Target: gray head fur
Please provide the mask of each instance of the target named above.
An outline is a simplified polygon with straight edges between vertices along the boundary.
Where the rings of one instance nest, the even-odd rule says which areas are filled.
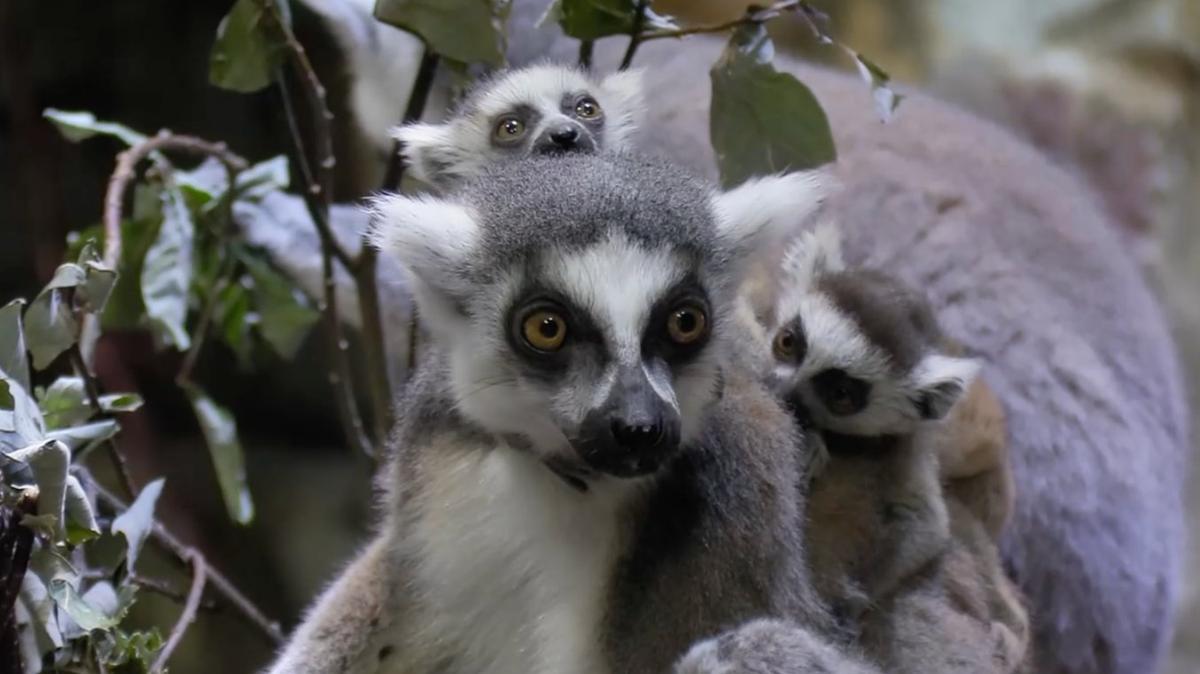
[[[444,189],[483,171],[487,166],[537,154],[628,150],[642,111],[641,75],[635,71],[622,71],[600,78],[573,67],[545,64],[502,72],[474,86],[449,120],[440,124],[414,123],[395,128],[394,137],[401,141],[410,172],[425,183]]]
[[[723,193],[667,164],[631,156],[574,154],[553,158],[533,158],[492,166],[445,198],[388,196],[375,200],[373,242],[409,269],[420,315],[448,360],[450,386],[459,413],[492,434],[523,439],[548,463],[572,475],[585,476],[595,471],[623,476],[653,473],[675,447],[696,437],[705,407],[717,395],[724,347],[733,329],[733,302],[746,259],[821,202],[821,176],[802,172],[759,179]]]
[[[942,419],[968,388],[981,367],[975,359],[948,356],[938,351],[942,338],[928,301],[916,290],[893,277],[868,269],[847,270],[842,262],[839,234],[834,227],[824,224],[798,238],[783,259],[783,276],[769,332],[773,340],[772,387],[820,429],[858,436],[911,434],[922,421]]]

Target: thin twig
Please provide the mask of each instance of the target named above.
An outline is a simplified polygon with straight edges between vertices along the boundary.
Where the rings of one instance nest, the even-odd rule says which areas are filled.
[[[164,671],[172,655],[196,617],[206,583],[206,563],[204,557],[195,550],[191,550],[188,559],[193,569],[193,580],[185,605],[175,625],[172,629],[165,645],[160,652],[151,669],[151,674],[156,674]]]
[[[220,296],[228,285],[231,277],[236,268],[233,262],[233,255],[227,253],[227,257],[222,263],[222,268],[218,273],[216,282],[210,290],[202,308],[187,351],[175,379],[176,383],[183,388],[188,388],[192,383],[192,373],[197,362],[211,324],[214,318]]]
[[[645,23],[649,0],[639,0],[637,5],[632,27],[630,41],[619,66],[619,70],[623,71],[628,69],[632,64],[636,52],[642,41],[642,34]]]
[[[157,135],[129,148],[118,155],[116,167],[109,180],[104,201],[103,224],[105,238],[103,261],[106,265],[115,269],[119,263],[122,243],[120,227],[122,219],[122,208],[125,191],[136,176],[136,168],[139,163],[158,151],[178,151],[196,155],[209,156],[219,159],[230,171],[239,172],[248,167],[245,160],[229,150],[224,143],[215,143],[191,136],[179,135],[163,130]]]
[[[128,580],[134,585],[144,590],[152,592],[182,604],[187,602],[187,595],[173,587],[164,580],[137,575],[131,575]],[[216,611],[220,608],[213,600],[205,600],[200,603],[200,609],[207,611]]]
[[[725,32],[731,29],[746,25],[760,24],[775,18],[787,11],[794,10],[805,4],[807,0],[780,0],[765,8],[749,9],[746,14],[739,18],[715,24],[686,27],[687,28],[663,29],[642,33],[638,36],[641,43],[650,40],[669,38],[678,38],[696,34]]]
[[[82,379],[89,404],[95,414],[99,414],[103,411],[100,402],[99,384],[89,368],[77,341],[70,348],[68,354],[71,362],[78,375]],[[120,477],[122,484],[130,497],[135,497],[138,491],[127,463],[114,438],[109,437],[105,443],[116,472]]]
[[[210,565],[205,566],[206,581],[220,596],[237,609],[238,613],[257,629],[275,646],[283,642],[284,636],[278,623],[271,620],[226,577]],[[181,561],[188,562],[191,554],[200,555],[198,551],[182,542],[163,525],[156,520],[150,532],[150,538]],[[117,513],[123,513],[128,509],[128,505],[97,482],[93,482],[98,500]]]
[[[594,41],[590,40],[581,40],[578,55],[578,65],[585,70],[590,70],[592,66],[594,49]]]
[[[438,54],[425,47],[416,77],[402,118],[403,124],[419,120],[423,115],[439,62]],[[382,191],[394,191],[399,189],[405,166],[403,158],[403,148],[400,141],[396,140],[393,145],[392,153],[389,158],[381,188]]]
[[[284,100],[284,112],[289,118],[289,126],[298,159],[302,166],[306,181],[305,200],[321,240],[323,285],[324,290],[321,308],[325,319],[333,365],[329,377],[334,393],[335,403],[347,442],[351,447],[371,457],[375,455],[373,442],[366,432],[354,393],[347,340],[344,333],[338,303],[333,262],[335,258],[350,272],[355,272],[356,262],[340,245],[330,225],[329,214],[332,198],[332,173],[335,163],[332,145],[331,114],[326,103],[325,90],[311,64],[303,47],[295,37],[275,0],[258,0],[271,27],[285,43],[289,61],[300,82],[300,89],[308,108],[313,130],[316,158],[309,163],[283,74],[277,77]]]

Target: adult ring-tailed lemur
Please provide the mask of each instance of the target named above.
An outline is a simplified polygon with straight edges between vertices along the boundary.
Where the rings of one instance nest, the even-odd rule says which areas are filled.
[[[1019,502],[1003,547],[1006,563],[1030,600],[1036,640],[1047,669],[1073,673],[1143,674],[1155,670],[1169,636],[1184,550],[1182,494],[1189,425],[1176,355],[1160,310],[1096,200],[1071,177],[995,126],[911,91],[891,124],[881,126],[859,81],[779,55],[775,65],[809,84],[828,113],[839,150],[837,172],[844,188],[828,207],[845,234],[847,259],[881,268],[925,289],[945,329],[989,363],[984,373],[1006,408]],[[638,142],[710,176],[716,172],[708,137],[708,63],[715,62],[724,40],[703,38],[644,43],[636,58],[654,94]],[[384,102],[364,129],[381,135],[402,108],[416,59],[378,59],[379,50],[347,40],[358,93]],[[510,25],[510,62],[517,66],[536,58],[574,59],[577,43],[559,37],[556,26],[533,27],[543,8],[540,0],[515,0]],[[369,10],[331,0],[313,5],[335,6],[392,48],[418,53],[412,38],[369,22]],[[597,70],[612,68],[625,42],[617,38],[597,43]]]

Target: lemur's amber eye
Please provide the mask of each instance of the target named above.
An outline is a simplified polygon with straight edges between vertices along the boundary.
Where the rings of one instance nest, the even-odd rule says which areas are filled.
[[[773,343],[773,352],[777,359],[783,361],[793,361],[797,353],[797,340],[795,334],[790,330],[785,329],[780,331],[776,336]]]
[[[528,345],[538,351],[549,352],[556,351],[562,347],[567,334],[567,327],[565,319],[559,314],[546,310],[538,310],[529,314],[524,320],[522,326],[522,335]]]
[[[497,123],[494,134],[499,140],[512,140],[520,137],[525,133],[526,125],[518,118],[510,115],[500,118]]]
[[[593,119],[598,118],[601,114],[601,109],[598,103],[592,97],[584,97],[578,101],[575,107],[575,111],[577,116],[584,119]]]
[[[701,308],[689,305],[684,305],[673,310],[668,318],[667,329],[670,339],[678,345],[689,345],[696,342],[707,334],[708,325],[706,315]]]

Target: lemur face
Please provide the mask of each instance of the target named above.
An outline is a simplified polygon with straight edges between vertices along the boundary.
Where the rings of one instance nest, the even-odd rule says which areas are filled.
[[[479,85],[467,97],[457,113],[445,124],[410,124],[395,129],[395,137],[403,143],[403,152],[414,177],[444,190],[494,164],[539,154],[593,153],[602,150],[621,150],[628,147],[642,109],[640,75],[635,72],[618,72],[599,80],[576,68],[542,65],[505,72]]]
[[[824,430],[853,435],[887,435],[911,433],[920,422],[943,417],[970,384],[980,367],[975,360],[944,355],[938,352],[941,337],[931,308],[922,294],[890,276],[871,270],[845,270],[842,265],[836,231],[821,227],[798,241],[785,260],[785,276],[771,333],[774,364],[770,377],[771,387],[792,406],[802,421]]]
[[[379,247],[398,256],[412,272],[419,311],[435,342],[447,355],[449,381],[460,413],[490,433],[520,441],[558,471],[582,479],[602,475],[625,478],[655,473],[700,432],[706,406],[717,396],[742,260],[770,233],[818,202],[816,180],[803,174],[764,179],[722,194],[680,172],[677,167],[626,157],[575,154],[555,159],[533,158],[494,168],[445,199],[386,197],[376,201],[374,238]]]

